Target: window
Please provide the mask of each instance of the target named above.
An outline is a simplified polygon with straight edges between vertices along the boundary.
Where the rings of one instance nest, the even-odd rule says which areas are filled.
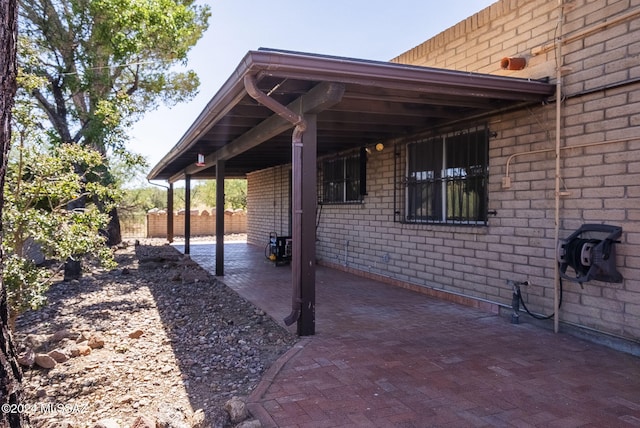
[[[327,204],[352,203],[362,202],[365,191],[365,177],[362,175],[366,174],[366,156],[362,150],[360,154],[354,154],[339,157],[323,161],[322,166],[322,179],[321,181],[322,189],[319,193],[321,196],[321,202]]]
[[[428,139],[412,143],[407,146],[407,160],[405,221],[414,222],[456,224],[487,224],[487,205],[488,135],[487,130],[483,128]]]

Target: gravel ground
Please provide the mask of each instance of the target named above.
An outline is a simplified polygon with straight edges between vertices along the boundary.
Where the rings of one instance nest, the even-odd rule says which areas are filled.
[[[117,250],[116,255],[119,267],[113,271],[85,273],[82,279],[68,282],[58,281],[47,291],[48,305],[40,310],[27,312],[17,319],[15,338],[24,366],[25,408],[33,426],[71,428],[105,426],[131,427],[142,415],[165,427],[211,426],[220,427],[231,426],[223,405],[233,396],[245,397],[256,387],[263,372],[296,342],[296,338],[259,309],[236,294],[172,247],[151,241]]]

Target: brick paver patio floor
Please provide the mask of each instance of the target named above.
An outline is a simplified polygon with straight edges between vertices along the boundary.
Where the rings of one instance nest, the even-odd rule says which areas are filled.
[[[410,291],[320,266],[316,278],[316,335],[304,338],[269,370],[250,398],[250,409],[265,427],[481,427],[507,426],[528,427],[613,427],[640,426],[640,358],[564,334],[556,334],[529,323],[526,315],[521,316],[521,324],[513,325],[504,317],[429,297]],[[226,243],[225,248],[225,276],[221,280],[281,323],[290,310],[291,294],[291,272],[288,266],[276,267],[264,257],[264,250],[244,243]],[[212,272],[215,258],[214,243],[191,243],[191,257]]]

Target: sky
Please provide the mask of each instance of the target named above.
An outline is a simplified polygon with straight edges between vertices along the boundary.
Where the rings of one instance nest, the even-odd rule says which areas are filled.
[[[168,108],[163,106],[148,113],[130,129],[131,142],[127,145],[131,151],[143,155],[149,164],[149,170],[159,162],[176,144],[206,105],[235,69],[247,52],[261,47],[373,60],[387,61],[407,51],[492,4],[497,0],[448,0],[444,2],[431,0],[224,0],[199,0],[196,4],[208,4],[212,8],[208,30],[191,51],[187,67],[194,70],[200,78],[199,94],[190,101]]]

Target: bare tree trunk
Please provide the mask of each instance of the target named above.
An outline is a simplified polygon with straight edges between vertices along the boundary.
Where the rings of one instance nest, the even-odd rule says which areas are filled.
[[[4,205],[3,191],[11,137],[11,110],[13,106],[16,89],[16,53],[17,31],[17,0],[0,0],[0,219]],[[0,415],[0,427],[24,427],[29,425],[25,414],[17,412],[21,400],[22,384],[21,386],[22,374],[16,359],[16,353],[9,325],[9,311],[6,286],[0,277],[0,404],[2,408]],[[4,232],[0,221],[0,241]],[[0,246],[0,259],[4,257]]]
[[[109,213],[110,217],[109,223],[107,227],[107,245],[112,246],[120,244],[122,241],[120,222],[118,213],[117,208],[113,208]]]

